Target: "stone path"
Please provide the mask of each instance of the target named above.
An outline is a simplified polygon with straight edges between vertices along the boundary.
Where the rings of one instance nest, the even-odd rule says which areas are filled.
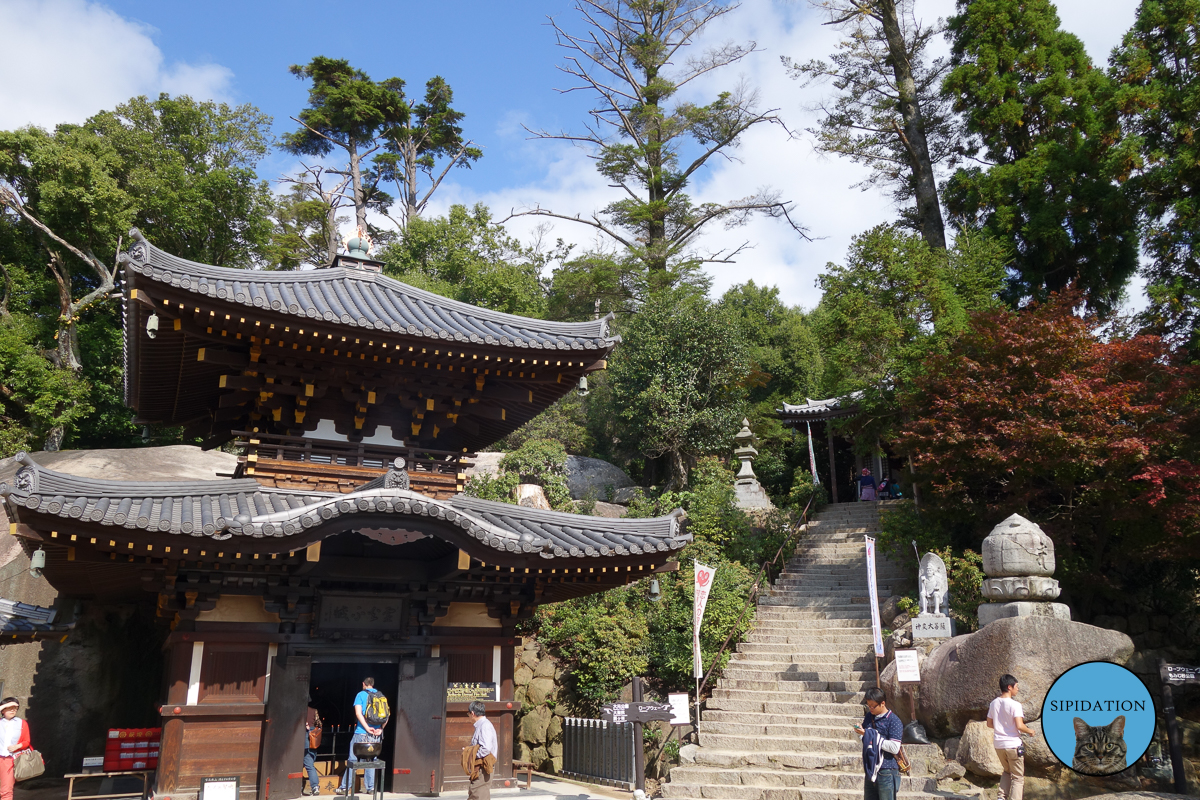
[[[876,535],[880,525],[875,503],[843,503],[830,505],[815,518],[769,595],[760,598],[754,628],[731,659],[702,715],[695,761],[675,767],[663,789],[664,798],[711,798],[715,800],[862,800],[861,741],[852,728],[862,717],[863,690],[876,684],[867,590],[864,535]],[[902,800],[944,798],[932,777],[902,777]],[[877,564],[879,594],[885,599],[905,577],[894,564],[880,559]]]

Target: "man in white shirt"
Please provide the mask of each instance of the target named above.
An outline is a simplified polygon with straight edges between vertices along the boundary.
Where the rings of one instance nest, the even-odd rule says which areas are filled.
[[[490,779],[499,750],[495,728],[486,717],[486,707],[482,701],[473,701],[468,708],[468,715],[474,726],[474,731],[470,745],[478,745],[475,758],[478,771],[469,783],[468,800],[490,800]],[[493,768],[487,768],[479,763],[486,760]]]
[[[1022,800],[1024,772],[1024,748],[1020,737],[1022,733],[1033,737],[1036,733],[1025,725],[1022,705],[1015,700],[1020,685],[1012,674],[1004,674],[999,681],[1001,695],[992,701],[988,711],[987,725],[994,730],[994,746],[1003,769],[997,800]]]

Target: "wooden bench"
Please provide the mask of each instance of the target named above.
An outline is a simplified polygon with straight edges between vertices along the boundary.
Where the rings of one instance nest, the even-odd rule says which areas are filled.
[[[69,779],[68,796],[67,800],[108,800],[112,798],[122,798],[135,796],[133,792],[110,794],[74,795],[74,788],[75,780],[82,778],[111,778],[136,775],[142,777],[143,786],[140,797],[145,798],[147,793],[149,776],[155,770],[135,770],[131,771],[103,772],[68,774],[63,776]]]
[[[513,760],[512,762],[514,778],[520,770],[525,770],[525,789],[531,789],[532,774],[534,769],[534,764],[531,762]]]

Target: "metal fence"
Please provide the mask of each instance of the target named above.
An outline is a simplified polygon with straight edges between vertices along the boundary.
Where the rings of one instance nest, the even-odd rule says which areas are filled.
[[[592,783],[632,790],[636,785],[635,764],[635,729],[632,723],[609,723],[599,719],[566,718],[563,733],[563,773],[568,777]]]

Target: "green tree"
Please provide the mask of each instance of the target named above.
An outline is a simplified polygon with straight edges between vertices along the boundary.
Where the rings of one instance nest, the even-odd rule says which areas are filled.
[[[329,170],[320,165],[302,166],[299,172],[276,180],[291,187],[289,192],[276,200],[273,218],[275,223],[268,248],[266,266],[275,269],[295,269],[304,264],[321,267],[332,263],[339,249],[339,225],[348,220],[338,214],[348,201],[345,191],[351,177],[336,170]]]
[[[442,77],[436,76],[428,81],[423,102],[411,106],[411,113],[407,118],[389,127],[383,135],[387,142],[385,152],[376,156],[375,161],[381,179],[394,181],[401,199],[403,212],[402,227],[423,213],[430,199],[453,167],[468,168],[482,156],[482,150],[463,137],[460,124],[465,114],[452,108],[453,90]],[[422,175],[427,185],[422,187]]]
[[[247,267],[259,261],[270,236],[273,201],[267,184],[257,179],[256,166],[269,150],[271,117],[248,103],[237,107],[162,94],[154,101],[138,96],[110,111],[101,112],[87,121],[83,129],[111,146],[118,160],[111,171],[119,186],[129,194],[136,209],[135,223],[156,245],[180,257],[222,266]]]
[[[639,456],[654,458],[666,455],[670,474],[669,489],[687,485],[689,465],[702,455],[724,451],[738,429],[750,366],[748,349],[738,324],[727,311],[718,307],[702,295],[677,290],[654,295],[622,329],[623,343],[614,353],[608,372],[611,408],[628,434],[626,447]]]
[[[1151,303],[1147,316],[1153,330],[1196,345],[1200,336],[1200,200],[1195,192],[1200,184],[1200,140],[1196,135],[1196,122],[1200,115],[1200,5],[1198,0],[1144,0],[1139,6],[1136,22],[1113,54],[1111,73],[1119,85],[1115,99],[1125,126],[1139,150],[1141,163],[1130,184],[1143,214],[1143,242],[1151,261],[1146,272]]]
[[[946,349],[967,327],[971,311],[995,307],[1002,287],[1006,252],[994,241],[968,233],[960,234],[951,250],[935,250],[917,235],[907,233],[893,225],[882,225],[854,238],[845,266],[830,264],[818,281],[824,295],[812,319],[819,333],[826,371],[824,377],[826,393],[837,395],[863,389],[889,394],[892,387],[912,380],[932,352]]]
[[[285,135],[282,140],[284,150],[295,155],[325,156],[337,149],[345,152],[357,228],[364,232],[370,231],[366,212],[372,207],[386,211],[393,199],[378,190],[379,174],[370,168],[366,159],[381,150],[387,143],[386,132],[409,122],[412,113],[403,93],[404,81],[394,77],[377,83],[363,71],[353,68],[347,60],[317,56],[306,65],[293,65],[288,69],[298,78],[312,82],[309,92],[309,105],[293,119],[301,125],[301,129]]]
[[[837,91],[832,107],[823,107],[819,127],[810,130],[819,151],[846,156],[870,168],[870,175],[858,185],[864,189],[881,184],[890,188],[894,199],[905,208],[905,214],[931,247],[945,248],[946,240],[934,170],[936,165],[952,156],[956,139],[953,115],[938,89],[949,65],[944,59],[925,61],[928,43],[944,31],[942,22],[926,27],[915,16],[913,0],[811,0],[830,17],[828,22],[848,32],[829,61],[811,60],[802,64],[783,56],[783,63],[793,77],[806,84],[829,79]]]
[[[413,218],[398,240],[386,246],[379,255],[386,274],[420,288],[465,302],[509,313],[541,318],[545,315],[546,300],[540,277],[541,271],[554,255],[523,245],[491,221],[490,211],[481,203],[471,208],[454,204],[447,216],[431,219]]]
[[[1060,29],[1058,16],[1049,0],[958,0],[958,14],[949,20],[953,68],[942,86],[966,121],[969,153],[988,164],[958,170],[949,181],[944,195],[948,211],[960,225],[992,235],[1010,245],[1013,261],[1005,298],[1014,306],[1027,297],[1041,298],[1074,282],[1084,291],[1089,305],[1103,311],[1113,306],[1136,267],[1138,251],[1134,209],[1120,185],[1134,166],[1131,142],[1123,142],[1117,115],[1110,100],[1113,86],[1102,70],[1095,70],[1079,38]]]
[[[694,243],[704,228],[717,220],[728,226],[740,224],[756,213],[786,218],[796,231],[803,232],[788,216],[790,205],[769,189],[730,203],[694,204],[684,190],[714,156],[730,157],[743,133],[756,125],[781,122],[772,111],[759,108],[756,92],[744,84],[719,93],[708,105],[673,100],[677,92],[710,73],[738,63],[756,49],[754,44],[723,43],[692,55],[698,39],[721,25],[719,21],[738,7],[737,3],[708,0],[577,0],[575,6],[589,30],[576,35],[551,18],[558,44],[570,52],[560,69],[577,82],[569,91],[584,90],[598,98],[590,122],[581,133],[534,131],[541,138],[571,141],[591,149],[602,177],[622,190],[623,197],[585,219],[538,208],[520,213],[565,219],[591,226],[616,242],[642,261],[658,284],[675,282],[669,271],[682,262],[732,260],[736,251],[696,255]]]

